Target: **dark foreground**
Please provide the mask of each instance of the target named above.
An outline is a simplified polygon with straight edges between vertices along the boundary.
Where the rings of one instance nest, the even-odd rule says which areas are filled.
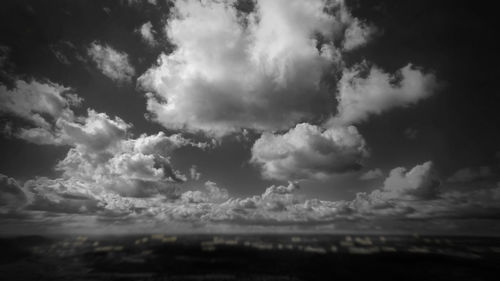
[[[282,235],[226,235],[216,236],[202,235],[170,236],[158,234],[143,236],[85,237],[86,236],[50,238],[32,236],[0,239],[0,279],[5,280],[420,280],[499,280],[500,270],[500,239],[489,238],[412,236],[374,236]]]

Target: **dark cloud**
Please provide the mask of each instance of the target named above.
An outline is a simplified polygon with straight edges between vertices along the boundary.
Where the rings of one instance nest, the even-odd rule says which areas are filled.
[[[487,179],[493,175],[492,169],[490,167],[486,166],[482,166],[478,168],[469,168],[471,167],[461,169],[457,171],[448,178],[447,181],[451,183],[464,183]]]
[[[15,179],[6,176],[0,173],[0,213],[6,210],[15,209],[23,207],[27,202],[27,197],[25,193]]]
[[[383,173],[381,169],[375,168],[377,169],[370,170],[362,174],[360,177],[361,180],[371,180],[379,178],[383,176]]]

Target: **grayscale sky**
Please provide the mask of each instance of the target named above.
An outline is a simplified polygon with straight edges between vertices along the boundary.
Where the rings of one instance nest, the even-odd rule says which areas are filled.
[[[351,232],[496,234],[500,229],[500,127],[497,65],[493,8],[480,4],[452,1],[269,0],[29,1],[3,1],[0,21],[0,233],[108,233],[169,231],[174,232]]]

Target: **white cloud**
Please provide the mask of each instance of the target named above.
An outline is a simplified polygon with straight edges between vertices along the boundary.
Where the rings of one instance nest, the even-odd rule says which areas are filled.
[[[74,113],[72,107],[80,105],[83,99],[76,95],[71,88],[65,87],[48,81],[44,83],[34,80],[28,82],[21,80],[16,80],[14,89],[8,89],[4,86],[0,84],[0,114],[22,119],[25,122],[15,126],[8,124],[9,130],[4,130],[4,133],[38,144],[56,144],[60,145],[65,144],[65,140],[60,137],[60,128],[57,123],[68,122],[73,122],[76,118]]]
[[[333,119],[345,124],[351,124],[367,120],[370,115],[380,114],[383,112],[396,107],[404,107],[415,103],[433,94],[438,86],[436,78],[433,74],[425,74],[415,68],[410,64],[400,69],[395,75],[391,75],[374,66],[370,68],[365,64],[361,64],[349,69],[344,70],[342,77],[338,85],[338,115]],[[362,77],[362,72],[369,70],[367,77]]]
[[[148,94],[148,109],[156,121],[168,128],[203,131],[209,134],[220,136],[246,128],[262,131],[289,129],[297,123],[329,114],[329,104],[333,103],[333,92],[323,79],[340,65],[340,53],[332,42],[343,35],[343,27],[352,19],[341,1],[301,0],[274,1],[262,0],[256,2],[256,10],[248,14],[236,11],[233,1],[175,1],[174,17],[170,19],[166,28],[168,36],[177,47],[170,55],[162,54],[158,60],[158,65],[150,69],[140,77],[139,82],[144,88],[153,92]],[[322,41],[317,40],[318,33],[323,37]]]
[[[141,26],[138,30],[142,38],[145,42],[151,46],[155,46],[157,44],[157,40],[156,42],[155,37],[153,27],[151,22],[147,22],[142,25]]]
[[[0,113],[11,114],[24,119],[36,126],[44,128],[50,127],[51,119],[64,118],[70,120],[74,119],[74,114],[69,106],[78,105],[83,99],[71,94],[71,89],[51,82],[42,83],[35,80],[28,82],[21,80],[16,80],[14,89],[8,89],[5,85],[0,85]]]
[[[75,147],[70,150],[65,158],[58,163],[57,169],[63,172],[63,178],[80,180],[88,185],[97,186],[124,196],[148,197],[159,193],[171,195],[175,188],[175,183],[185,181],[186,177],[172,167],[169,156],[172,151],[182,146],[191,145],[204,148],[203,144],[193,143],[179,135],[167,136],[161,132],[155,135],[142,135],[137,138],[128,138],[126,131],[127,127],[119,127],[125,124],[106,120],[107,126],[100,127],[96,130],[82,130],[73,135]],[[91,120],[82,127],[86,128],[95,128],[92,122],[95,120]]]
[[[264,133],[255,143],[252,148],[252,162],[260,166],[263,176],[267,178],[283,180],[312,178],[323,179],[336,174],[361,169],[361,161],[368,155],[364,140],[355,127],[334,127],[324,130],[319,127],[302,122],[283,135],[268,133]]]
[[[124,52],[120,52],[107,45],[102,45],[96,42],[93,42],[88,49],[88,54],[93,61],[94,61],[101,72],[106,76],[112,80],[119,83],[130,83],[135,73],[134,67],[130,64],[128,55]]]
[[[360,177],[361,180],[371,180],[379,178],[383,176],[383,174],[382,170],[377,168],[377,169],[370,170],[362,174]]]
[[[433,74],[424,74],[409,64],[393,76],[376,67],[371,67],[368,77],[361,77],[364,64],[346,70],[342,54],[369,42],[377,28],[352,16],[343,1],[303,0],[257,0],[253,10],[244,12],[237,10],[235,1],[200,1],[188,0],[175,2],[174,11],[165,28],[167,36],[176,48],[171,54],[160,54],[157,64],[139,77],[138,84],[147,92],[147,110],[151,113],[150,117],[167,128],[195,132],[201,131],[211,136],[219,137],[232,133],[250,129],[264,134],[254,148],[253,161],[261,165],[265,177],[285,180],[301,178],[324,178],[338,172],[358,168],[362,152],[348,148],[346,153],[338,152],[339,158],[336,153],[317,151],[305,148],[301,153],[283,152],[289,156],[279,155],[286,160],[275,159],[272,152],[259,152],[260,148],[264,149],[264,139],[279,141],[284,138],[270,132],[293,130],[298,123],[317,124],[327,119],[334,120],[322,127],[328,132],[367,119],[369,115],[378,114],[391,108],[410,105],[432,94],[436,86],[436,80]],[[332,117],[336,86],[338,91],[338,116]],[[344,69],[342,78],[337,82],[335,76]],[[304,140],[312,149],[317,145]],[[304,152],[312,152],[311,156],[304,156]],[[295,163],[299,159],[304,159],[303,163]]]
[[[77,146],[90,151],[101,151],[105,150],[109,147],[114,145],[125,137],[127,133],[127,131],[131,126],[118,117],[111,119],[106,113],[99,113],[91,109],[88,109],[87,116],[78,118],[81,120],[75,122],[67,121],[63,119],[58,120],[57,125],[60,129],[59,138],[63,140],[63,142]]]

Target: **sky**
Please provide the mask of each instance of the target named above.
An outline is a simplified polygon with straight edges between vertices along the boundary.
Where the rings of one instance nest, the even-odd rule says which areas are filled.
[[[0,16],[0,234],[55,233],[130,233],[153,232],[204,233],[209,232],[412,233],[416,232],[485,235],[496,235],[500,229],[500,119],[493,9],[482,5],[452,1],[270,0],[31,1],[4,1]]]

